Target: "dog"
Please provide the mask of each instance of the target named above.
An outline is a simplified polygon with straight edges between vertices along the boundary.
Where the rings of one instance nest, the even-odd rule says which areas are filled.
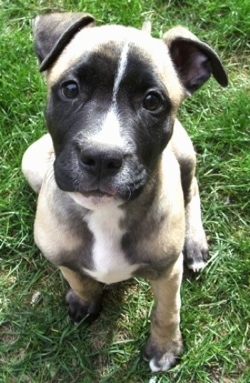
[[[39,194],[34,228],[35,242],[46,258],[59,268],[70,286],[66,299],[72,322],[79,322],[85,317],[89,320],[95,319],[100,312],[103,286],[126,280],[134,276],[146,278],[150,281],[155,301],[151,317],[150,335],[144,350],[144,359],[149,362],[151,371],[165,371],[175,364],[183,349],[183,344],[180,329],[180,291],[183,269],[183,258],[190,269],[197,271],[205,266],[208,254],[208,247],[201,219],[199,191],[195,175],[196,157],[192,143],[187,133],[177,119],[177,111],[182,101],[202,86],[212,75],[222,87],[227,86],[228,81],[226,73],[217,54],[188,30],[180,26],[175,27],[166,32],[161,39],[152,38],[148,22],[141,30],[117,25],[95,26],[95,17],[86,13],[53,13],[38,16],[34,22],[35,51],[39,59],[41,72],[45,72],[48,89],[46,112],[47,133],[27,149],[22,159],[22,171],[33,190]]]

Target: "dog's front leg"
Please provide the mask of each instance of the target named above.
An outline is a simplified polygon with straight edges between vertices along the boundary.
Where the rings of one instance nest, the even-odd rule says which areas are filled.
[[[144,352],[144,359],[148,361],[152,372],[168,370],[172,365],[174,365],[178,356],[182,351],[183,347],[181,334],[179,326],[180,318],[180,308],[181,304],[180,297],[180,289],[182,277],[183,265],[182,253],[170,270],[168,269],[164,277],[151,281],[152,288],[155,300],[155,305],[151,317],[151,333]]]
[[[96,319],[99,314],[101,310],[102,290],[102,285],[98,282],[87,276],[81,274],[61,265],[60,269],[64,277],[67,281],[72,289],[67,292],[66,298],[66,302],[68,306],[70,319],[75,323],[81,321],[84,317],[88,323]]]

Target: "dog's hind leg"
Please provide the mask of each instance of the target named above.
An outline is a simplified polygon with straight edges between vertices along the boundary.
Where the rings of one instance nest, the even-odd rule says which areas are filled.
[[[44,178],[46,173],[48,169],[54,161],[54,151],[51,137],[49,134],[45,134],[38,140],[28,147],[23,156],[21,168],[24,175],[29,184],[33,190],[37,193],[39,192]]]
[[[98,282],[87,276],[83,275],[78,272],[68,268],[69,267],[59,266],[60,269],[64,277],[67,281],[71,288],[66,295],[66,304],[68,305],[69,315],[70,319],[75,323],[80,322],[83,318],[89,323],[96,319],[101,311],[102,305],[102,285]]]
[[[204,268],[208,257],[208,247],[206,238],[202,223],[201,212],[200,199],[198,185],[196,177],[193,177],[190,187],[190,199],[186,205],[185,214],[186,228],[186,232],[184,248],[184,252],[185,262],[189,268],[196,272]]]
[[[187,133],[179,121],[176,121],[174,128],[174,132],[170,144],[180,166],[182,186],[185,203],[185,211],[186,231],[184,249],[184,259],[187,266],[194,271],[198,271],[205,267],[208,256],[208,247],[206,237],[201,218],[201,210],[199,192],[197,181],[195,176],[196,164],[196,154],[191,140]]]

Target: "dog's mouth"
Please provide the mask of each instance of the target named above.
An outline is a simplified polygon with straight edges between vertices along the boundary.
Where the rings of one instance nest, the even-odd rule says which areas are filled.
[[[88,198],[96,198],[111,197],[115,198],[116,191],[114,190],[113,192],[113,190],[109,192],[105,192],[98,189],[94,190],[81,192],[78,193],[81,194],[83,197]]]
[[[91,190],[93,191],[81,192],[68,192],[69,196],[79,205],[87,209],[92,210],[96,210],[96,209],[108,207],[112,205],[117,205],[117,206],[123,203],[124,201],[119,198],[116,194],[114,191],[114,193],[110,192],[110,193],[99,191],[101,190]]]

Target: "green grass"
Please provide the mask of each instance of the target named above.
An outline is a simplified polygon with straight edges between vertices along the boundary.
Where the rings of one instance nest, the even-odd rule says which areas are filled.
[[[0,19],[1,49],[0,72],[1,76],[0,119],[1,174],[0,191],[0,382],[7,383],[141,383],[249,383],[250,379],[250,228],[250,101],[249,59],[250,11],[250,0],[200,1],[187,0],[151,1],[103,1],[99,0],[57,1],[0,0]],[[99,319],[90,328],[83,325],[73,326],[69,323],[64,303],[64,296],[67,286],[57,270],[44,259],[34,244],[32,230],[36,199],[23,178],[20,169],[21,157],[27,146],[45,131],[43,112],[45,101],[45,88],[42,77],[38,72],[31,34],[31,20],[36,14],[49,10],[86,10],[94,14],[101,23],[119,23],[140,27],[146,16],[152,19],[155,36],[159,36],[168,28],[177,24],[185,25],[219,51],[229,75],[230,86],[222,90],[213,79],[191,99],[186,101],[180,111],[179,116],[192,137],[198,154],[198,174],[201,191],[204,223],[209,239],[212,258],[207,268],[198,276],[185,275],[182,290],[182,329],[185,341],[185,351],[179,364],[165,374],[150,374],[147,365],[141,360],[140,351],[145,342],[149,329],[149,313],[152,306],[152,297],[148,283],[142,280],[123,283],[105,289],[104,309]],[[35,292],[41,293],[32,305]]]

